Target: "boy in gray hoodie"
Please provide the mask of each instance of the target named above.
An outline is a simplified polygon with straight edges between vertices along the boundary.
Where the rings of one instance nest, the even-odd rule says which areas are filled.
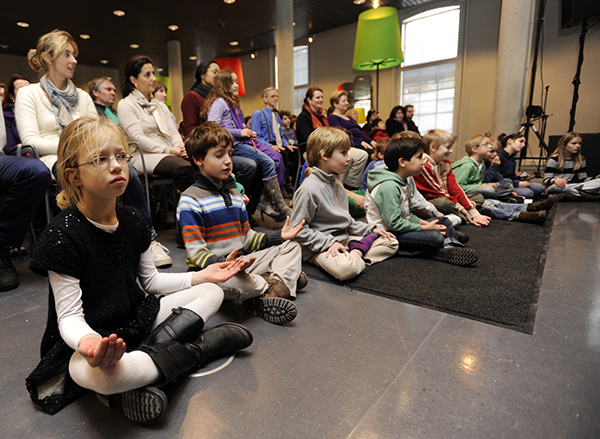
[[[398,256],[423,256],[460,266],[467,266],[477,261],[479,255],[474,250],[465,248],[458,238],[451,221],[444,216],[423,220],[412,213],[410,179],[422,171],[424,146],[422,139],[394,137],[390,142],[384,154],[384,160],[388,169],[375,169],[368,174],[368,188],[367,221],[393,233],[399,241]]]

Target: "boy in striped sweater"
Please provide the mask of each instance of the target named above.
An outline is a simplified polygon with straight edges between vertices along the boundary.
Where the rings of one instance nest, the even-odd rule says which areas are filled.
[[[176,213],[187,252],[187,264],[191,270],[200,270],[211,264],[237,258],[238,250],[243,254],[239,257],[248,261],[247,268],[221,285],[225,293],[225,298],[243,301],[249,313],[258,316],[272,323],[284,324],[293,320],[297,314],[296,305],[289,299],[296,297],[296,290],[304,287],[308,281],[301,271],[301,247],[294,240],[304,221],[292,228],[288,217],[282,229],[258,233],[250,228],[248,215],[241,195],[236,189],[232,173],[233,138],[229,132],[216,123],[207,122],[190,133],[185,143],[186,150],[196,171],[196,182],[182,193]]]

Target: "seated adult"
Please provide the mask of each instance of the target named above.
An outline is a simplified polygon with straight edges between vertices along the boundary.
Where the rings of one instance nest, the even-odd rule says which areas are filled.
[[[40,37],[36,49],[31,49],[27,55],[30,67],[35,71],[44,73],[39,82],[20,89],[15,104],[15,114],[18,130],[22,143],[35,146],[43,162],[51,171],[56,162],[59,137],[64,127],[74,120],[83,117],[90,117],[97,118],[97,112],[89,95],[83,90],[76,88],[72,80],[77,63],[76,57],[78,53],[77,45],[71,35],[64,31],[56,30]]]
[[[374,141],[361,131],[361,130],[355,119],[345,115],[349,107],[348,92],[344,90],[340,90],[333,93],[330,99],[331,106],[329,110],[330,114],[328,120],[330,126],[339,126],[349,131],[352,136],[353,147],[365,150],[371,150],[377,145]]]
[[[264,144],[269,146],[276,153],[266,152],[274,161],[277,169],[278,181],[282,190],[289,181],[289,175],[286,176],[286,169],[285,164],[288,160],[289,153],[295,153],[297,147],[289,145],[286,138],[283,136],[281,119],[276,109],[278,102],[278,91],[273,87],[268,87],[263,90],[261,97],[266,106],[263,109],[257,110],[253,113],[250,119],[250,129],[257,133],[257,139]]]
[[[173,184],[177,190],[182,192],[195,181],[194,172],[188,160],[182,138],[167,106],[153,97],[156,84],[153,62],[150,58],[144,55],[139,55],[130,59],[125,66],[122,90],[123,99],[119,101],[118,106],[119,119],[128,141],[138,143],[143,152],[147,173],[173,179]],[[134,164],[139,173],[143,168],[140,152],[135,146],[132,150]]]
[[[3,149],[5,154],[10,155],[16,155],[16,146],[21,143],[21,141],[16,124],[14,107],[17,94],[19,89],[30,84],[29,80],[23,76],[18,74],[12,74],[9,78],[6,84],[6,91],[2,101],[2,105],[4,116],[6,135],[6,143]]]
[[[361,130],[367,134],[371,132],[374,128],[376,125],[375,120],[379,118],[379,112],[376,110],[372,109],[368,111],[366,119],[368,121],[362,126]]]
[[[116,110],[114,106],[116,99],[116,87],[111,77],[103,76],[104,77],[99,77],[92,80],[88,83],[89,93],[95,105],[99,117],[106,117],[119,125],[119,121]]]
[[[406,131],[408,127],[404,119],[405,117],[405,108],[399,105],[394,107],[393,108],[389,117],[386,121],[386,129],[390,137],[399,132]]]
[[[420,134],[418,127],[413,120],[414,114],[414,107],[412,104],[408,104],[404,106],[405,111],[405,115],[404,120],[406,122],[408,131],[412,131],[417,133]]]
[[[220,72],[220,66],[215,60],[207,60],[200,63],[195,70],[195,81],[190,91],[186,93],[181,103],[183,119],[183,133],[185,137],[195,128],[200,125],[205,121],[203,114],[205,102],[214,84],[215,77]]]
[[[0,205],[0,291],[7,291],[18,287],[19,283],[18,274],[10,258],[10,248],[20,246],[38,207],[48,189],[50,178],[50,173],[46,166],[41,162],[32,158],[7,156],[0,151],[0,184],[4,198]],[[0,146],[4,145],[6,141],[5,125],[2,113],[0,111]]]

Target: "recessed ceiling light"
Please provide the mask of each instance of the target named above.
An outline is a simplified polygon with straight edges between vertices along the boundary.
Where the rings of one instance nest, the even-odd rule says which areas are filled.
[[[256,54],[255,53],[251,53],[250,57],[253,59],[257,58],[256,57]]]
[[[25,22],[16,22],[17,26],[24,28],[28,28],[29,27],[29,23]]]
[[[105,59],[102,59],[100,60],[101,64],[108,64],[109,62],[109,61]]]
[[[137,44],[133,43],[132,45],[131,43],[129,47],[133,49],[138,49],[140,47],[139,44]]]
[[[6,44],[0,44],[0,48],[4,49],[8,49],[10,47]]]
[[[168,29],[172,31],[175,31],[179,29],[179,26],[175,24],[173,24],[168,26]]]
[[[296,27],[296,22],[295,21],[292,23],[294,27],[295,25]]]
[[[230,41],[229,44],[231,46],[238,46],[239,44],[239,42],[234,40],[235,41]]]
[[[354,0],[353,3],[357,5],[364,4],[366,0]]]
[[[236,0],[222,0],[225,2],[223,3],[230,4],[236,3],[235,2]]]
[[[114,10],[113,13],[115,16],[121,17],[125,15],[125,12],[122,10]]]
[[[197,60],[198,58],[197,56],[191,55],[193,56],[189,56],[189,59],[193,61]]]
[[[89,34],[80,34],[79,37],[84,40],[87,40],[91,38]]]
[[[308,42],[311,43],[314,41],[313,37],[312,36],[308,38]]]
[[[157,68],[156,67],[156,71],[158,72],[162,72],[165,70],[161,67]]]

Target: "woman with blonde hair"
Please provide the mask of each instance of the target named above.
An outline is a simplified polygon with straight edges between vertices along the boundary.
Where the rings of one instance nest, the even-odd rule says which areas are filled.
[[[30,67],[35,71],[43,74],[39,82],[20,89],[15,105],[15,117],[22,143],[35,146],[42,160],[51,171],[57,160],[57,151],[60,133],[70,122],[81,117],[90,117],[97,118],[97,113],[92,100],[88,93],[76,87],[72,81],[77,63],[78,47],[72,36],[67,31],[55,30],[40,37],[36,49],[31,49],[27,56]]]

